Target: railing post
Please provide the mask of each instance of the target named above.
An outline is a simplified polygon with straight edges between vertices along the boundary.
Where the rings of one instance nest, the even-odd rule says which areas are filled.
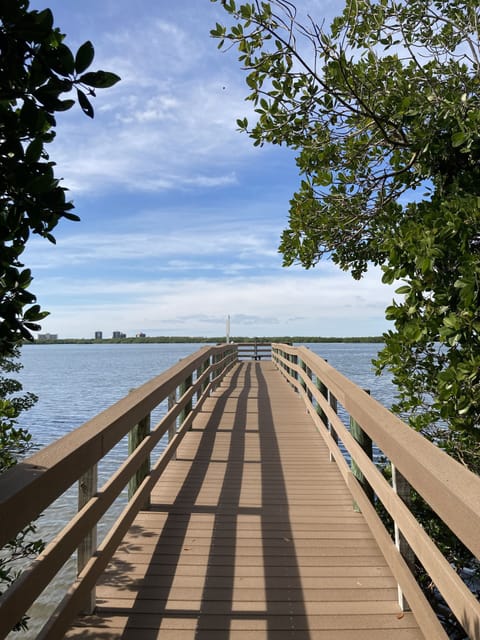
[[[214,383],[215,378],[217,377],[217,373],[218,373],[216,365],[218,361],[219,355],[218,357],[218,353],[215,352],[212,356],[212,372],[210,378],[210,382],[212,383],[211,392],[211,393],[214,392],[217,387],[217,383]]]
[[[98,467],[95,465],[80,478],[78,484],[78,510],[81,510],[97,492],[98,486]],[[97,528],[95,525],[79,545],[77,552],[77,575],[80,573],[96,551],[97,543]],[[96,589],[93,587],[83,607],[82,613],[89,615],[94,612],[96,605]]]
[[[415,556],[413,551],[401,532],[396,522],[394,522],[394,526],[395,544],[401,555],[404,559],[413,575],[415,575]],[[408,507],[411,500],[411,486],[405,478],[392,463],[392,485],[393,489],[402,500]],[[398,599],[399,605],[402,611],[409,611],[410,607],[400,586],[398,584]]]
[[[298,355],[294,354],[293,353],[290,357],[290,361],[294,364],[298,365],[298,361],[299,361]],[[290,369],[290,374],[293,378],[294,380],[298,380],[298,373],[295,369]],[[298,392],[296,385],[291,385],[294,386],[295,391]]]
[[[305,362],[299,358],[298,357],[297,361],[300,366],[300,367],[305,374],[307,371],[307,366]],[[304,391],[306,391],[307,386],[303,376],[302,374],[299,374],[299,378],[300,384]]]
[[[128,452],[130,456],[140,444],[150,433],[150,414],[149,414],[130,430],[128,438]],[[131,499],[143,481],[150,474],[150,456],[147,456],[130,480],[128,484],[128,499]],[[150,506],[150,497],[148,496],[142,508],[147,510]]]
[[[328,398],[329,404],[336,415],[338,412],[338,405],[337,400],[330,390],[328,390]],[[328,426],[331,436],[336,444],[338,445],[338,435],[334,428],[333,429],[332,423],[328,420]],[[335,460],[334,456],[330,451],[329,457],[331,462]]]
[[[201,374],[203,375],[208,369],[210,365],[210,355],[204,362],[201,368]],[[203,394],[207,388],[209,383],[209,381],[207,378],[202,385],[201,390],[201,394]]]
[[[322,396],[328,399],[329,392],[325,384],[316,376],[316,386]],[[322,421],[327,428],[328,425],[328,420],[326,415],[318,402],[317,404],[317,413]]]
[[[371,461],[373,458],[373,447],[371,438],[367,435],[358,423],[350,416],[350,432],[353,437],[370,459]],[[374,495],[373,490],[353,458],[351,460],[351,469],[354,476],[358,480],[371,503],[373,504],[374,500]],[[354,510],[360,513],[360,509],[355,501],[354,504]],[[369,389],[364,391],[369,394]]]
[[[310,381],[312,381],[312,369],[307,366],[306,365],[305,369],[307,376]],[[314,405],[313,404],[313,395],[309,387],[307,390],[307,396],[309,400],[310,404]]]
[[[180,385],[180,399],[193,384],[193,378],[191,373],[190,375],[186,377],[184,381]],[[185,420],[192,410],[192,400],[190,399],[185,405],[181,411],[179,419],[181,425]]]
[[[172,441],[176,434],[176,418],[171,423],[168,429],[168,444]],[[168,396],[168,412],[175,406],[176,402],[176,390]],[[172,454],[172,459],[175,460],[176,458],[176,451]]]

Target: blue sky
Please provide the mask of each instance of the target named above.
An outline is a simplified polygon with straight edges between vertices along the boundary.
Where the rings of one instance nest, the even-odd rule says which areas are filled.
[[[60,337],[90,337],[99,329],[108,337],[115,329],[133,335],[141,331],[151,335],[223,336],[226,318],[230,314],[232,335],[312,335],[335,336],[378,335],[389,327],[383,312],[392,299],[392,290],[381,283],[381,273],[374,268],[359,283],[327,261],[309,271],[297,266],[284,269],[278,247],[281,231],[287,225],[289,200],[300,182],[292,152],[278,147],[254,148],[249,137],[236,131],[236,119],[251,114],[252,105],[244,100],[248,91],[234,51],[222,54],[208,34],[217,21],[224,22],[226,14],[209,0],[54,0],[34,0],[32,8],[52,8],[57,26],[68,35],[66,42],[74,51],[86,40],[92,40],[97,54],[92,69],[101,68],[116,72],[123,80],[112,89],[98,91],[93,122],[76,108],[57,117],[57,140],[49,149],[57,174],[69,190],[81,223],[63,222],[56,229],[57,246],[34,237],[24,255],[34,274],[33,290],[42,306],[52,314],[42,323],[42,332],[58,333]],[[328,20],[342,8],[338,2],[307,0],[301,4],[319,21]]]

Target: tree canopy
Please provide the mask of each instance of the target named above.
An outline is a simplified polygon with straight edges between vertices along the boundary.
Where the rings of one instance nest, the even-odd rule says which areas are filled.
[[[55,137],[56,113],[70,109],[77,101],[85,114],[92,118],[94,113],[90,98],[95,96],[95,89],[113,86],[119,79],[114,73],[88,70],[94,58],[94,48],[91,42],[85,42],[74,55],[65,43],[65,35],[55,26],[52,13],[49,8],[42,11],[30,10],[28,0],[5,0],[0,7],[0,355],[7,355],[14,345],[25,339],[32,340],[31,330],[39,330],[38,321],[47,315],[36,302],[36,297],[29,289],[32,279],[31,271],[22,263],[22,254],[31,234],[37,234],[55,243],[52,232],[61,219],[78,220],[78,216],[72,213],[73,205],[66,197],[67,190],[54,175],[55,163],[50,160],[46,147]]]
[[[29,0],[3,0],[0,6],[0,473],[14,465],[31,448],[32,440],[27,430],[18,426],[18,417],[35,403],[36,397],[32,393],[21,394],[23,385],[9,376],[20,370],[18,345],[25,339],[32,340],[31,331],[40,329],[38,322],[47,315],[36,302],[36,297],[29,289],[32,279],[31,271],[22,263],[22,255],[32,232],[54,242],[52,232],[61,219],[79,220],[72,212],[73,204],[66,199],[67,190],[54,175],[54,162],[50,160],[45,146],[55,138],[56,113],[70,109],[77,101],[85,114],[92,118],[94,113],[90,98],[95,96],[95,89],[110,87],[120,79],[115,74],[103,71],[87,71],[95,57],[92,42],[85,42],[74,55],[64,42],[65,36],[54,25],[52,12],[48,9],[41,11],[29,10]],[[0,559],[0,593],[16,579],[18,572],[15,568],[15,561],[36,555],[43,547],[43,542],[34,538],[35,524],[30,524],[4,547]],[[25,616],[14,629],[26,629],[27,620]]]
[[[400,393],[395,409],[426,433],[445,425],[476,440],[480,433],[480,316],[479,311],[480,249],[480,11],[477,0],[347,0],[342,14],[335,18],[328,29],[313,17],[299,18],[295,5],[287,0],[243,3],[224,0],[220,2],[230,17],[230,27],[218,23],[211,33],[223,48],[237,46],[257,118],[251,125],[245,117],[238,120],[239,128],[252,136],[255,146],[270,143],[294,148],[302,180],[290,203],[289,227],[282,234],[280,247],[286,266],[298,261],[308,269],[322,259],[330,259],[359,279],[370,265],[381,265],[385,283],[400,283],[395,300],[385,313],[395,328],[385,333],[385,345],[376,363],[379,370],[388,366]]]

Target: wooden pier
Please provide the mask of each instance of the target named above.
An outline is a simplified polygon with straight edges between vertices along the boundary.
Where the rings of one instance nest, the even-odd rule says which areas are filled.
[[[362,515],[352,511],[352,498],[302,402],[269,362],[238,364],[204,406],[179,448],[177,460],[170,462],[152,496],[151,511],[140,513],[109,567],[97,591],[98,613],[67,634],[69,638],[159,638],[163,640],[218,639],[246,640],[274,638],[390,639],[423,638],[411,613],[400,614],[396,583]]]
[[[162,434],[170,430],[170,443],[159,461],[134,481],[132,498],[109,535],[99,546],[89,533],[90,555],[81,561],[78,579],[38,638],[150,640],[405,640],[447,638],[410,572],[407,557],[411,545],[473,639],[480,638],[480,606],[417,527],[411,534],[413,518],[395,489],[384,479],[334,412],[340,402],[389,455],[392,447],[399,451],[395,464],[411,482],[418,478],[423,495],[435,469],[439,472],[431,501],[452,527],[451,513],[459,519],[469,511],[469,522],[455,523],[456,532],[468,546],[478,545],[479,506],[478,497],[479,479],[449,459],[308,350],[274,344],[272,361],[255,346],[254,360],[237,359],[238,347],[225,346],[191,357],[100,416],[72,441],[37,454],[2,487],[21,500],[50,476],[62,477],[60,457],[83,450],[85,468],[100,455],[97,450],[99,429],[104,450],[113,429],[120,438],[131,422],[145,426],[145,415],[157,399],[170,397],[169,412],[151,432],[146,429],[128,461],[130,478]],[[108,485],[99,490],[94,487],[75,521],[12,592],[0,597],[0,628],[19,617],[19,595],[28,602],[46,583],[68,540],[84,537],[111,491]],[[399,532],[396,543],[382,526],[364,486],[365,480],[391,512]],[[336,445],[340,439],[354,457],[361,473],[356,476]],[[424,456],[427,449],[431,457],[419,471],[412,471],[409,456]],[[112,482],[124,485],[128,474],[120,470]],[[92,613],[78,617],[79,609],[86,606]]]

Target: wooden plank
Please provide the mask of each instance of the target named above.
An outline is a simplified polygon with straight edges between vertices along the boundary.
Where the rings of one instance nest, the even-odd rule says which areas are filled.
[[[98,585],[98,615],[80,618],[65,637],[84,637],[177,640],[196,638],[258,640],[264,639],[333,640],[419,640],[423,637],[413,614],[399,611],[396,583],[362,515],[352,512],[352,498],[337,468],[329,460],[329,452],[298,397],[269,362],[247,362],[235,367],[206,403],[177,450],[177,459],[171,461],[152,493],[152,509],[138,515]]]

